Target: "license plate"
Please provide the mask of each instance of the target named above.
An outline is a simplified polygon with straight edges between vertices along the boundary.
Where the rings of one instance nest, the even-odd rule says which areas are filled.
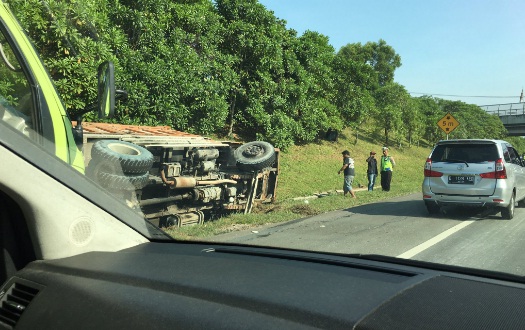
[[[451,184],[474,184],[475,177],[471,175],[452,175],[448,177],[448,183]]]

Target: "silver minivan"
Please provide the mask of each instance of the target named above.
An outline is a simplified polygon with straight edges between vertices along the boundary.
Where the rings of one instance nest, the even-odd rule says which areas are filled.
[[[429,213],[438,213],[441,205],[480,206],[492,206],[501,208],[501,214],[504,219],[513,219],[516,200],[520,207],[525,205],[525,167],[518,153],[510,143],[502,140],[474,139],[461,139],[459,140],[440,140],[433,149],[425,164],[422,188],[424,202]]]

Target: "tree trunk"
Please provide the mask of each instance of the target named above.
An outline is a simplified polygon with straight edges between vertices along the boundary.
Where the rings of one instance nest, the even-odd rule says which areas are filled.
[[[234,94],[233,99],[230,105],[229,114],[229,118],[230,122],[229,123],[228,136],[230,136],[230,138],[233,134],[234,118],[236,102],[236,94]]]

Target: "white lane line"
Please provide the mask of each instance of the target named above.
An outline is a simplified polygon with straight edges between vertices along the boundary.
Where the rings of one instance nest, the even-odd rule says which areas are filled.
[[[419,253],[427,249],[462,229],[476,221],[472,220],[470,221],[465,221],[449,229],[419,245],[397,256],[399,258],[409,259],[413,257]]]

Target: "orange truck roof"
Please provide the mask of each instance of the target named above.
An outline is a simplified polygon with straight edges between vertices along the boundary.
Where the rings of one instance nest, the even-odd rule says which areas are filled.
[[[125,141],[148,147],[162,146],[163,147],[179,147],[189,145],[196,147],[227,146],[227,144],[213,140],[209,138],[198,135],[175,130],[168,126],[155,126],[127,125],[106,123],[84,122],[82,124],[84,135],[84,142],[95,139],[116,139]]]

